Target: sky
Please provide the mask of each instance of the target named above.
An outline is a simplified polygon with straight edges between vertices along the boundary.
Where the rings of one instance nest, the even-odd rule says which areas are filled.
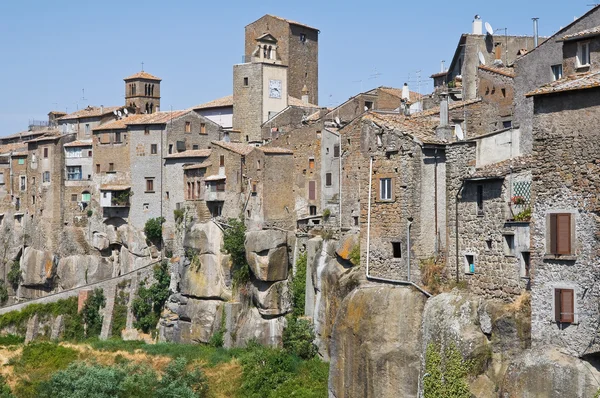
[[[161,78],[161,110],[185,109],[232,93],[232,65],[241,62],[244,49],[244,27],[265,14],[272,14],[319,28],[319,106],[335,106],[357,93],[382,85],[400,88],[406,81],[412,91],[430,92],[432,88],[431,74],[439,72],[442,59],[449,65],[461,34],[471,32],[473,16],[478,14],[495,29],[507,29],[509,35],[531,35],[533,31],[531,17],[539,17],[539,36],[549,36],[590,9],[590,0],[575,0],[566,7],[548,7],[548,0],[506,0],[501,3],[478,0],[451,2],[434,0],[413,2],[384,0],[369,1],[303,0],[299,1],[269,0],[254,2],[237,0],[221,1],[164,1],[8,0],[0,2],[0,100],[0,137],[26,130],[30,119],[46,120],[49,110],[73,112],[89,105],[115,106],[124,104],[124,78],[141,70],[143,61],[145,71]]]

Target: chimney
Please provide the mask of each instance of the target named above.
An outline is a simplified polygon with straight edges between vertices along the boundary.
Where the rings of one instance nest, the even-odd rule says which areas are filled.
[[[540,18],[535,17],[533,19],[532,17],[533,23],[533,28],[534,44],[534,48],[538,46],[538,19]]]
[[[401,98],[405,100],[410,100],[410,92],[407,83],[404,83],[403,87],[402,88]]]
[[[440,127],[444,127],[448,126],[449,122],[448,96],[448,94],[446,93],[441,93],[440,95],[441,99],[440,106]]]
[[[100,108],[101,112],[101,116],[103,113],[104,109],[103,105],[100,106],[101,110]]]
[[[479,15],[475,15],[474,18],[472,28],[472,33],[476,35],[481,35],[483,34],[482,21]]]
[[[308,92],[309,92],[307,87],[305,84],[302,89],[302,98],[301,98],[303,103],[305,104],[309,104],[309,99]]]

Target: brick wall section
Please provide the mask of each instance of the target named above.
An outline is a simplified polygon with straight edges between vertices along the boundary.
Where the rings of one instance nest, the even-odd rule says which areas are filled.
[[[485,70],[479,68],[478,73],[479,82],[478,89],[478,97],[482,98],[483,102],[495,107],[492,111],[496,114],[494,119],[487,121],[490,123],[496,123],[496,128],[502,128],[501,124],[498,126],[499,119],[512,119],[513,111],[514,88],[513,85],[514,81],[513,78]]]
[[[600,90],[596,88],[575,92],[535,97],[535,112],[533,120],[533,151],[537,164],[533,171],[533,183],[534,205],[532,217],[532,266],[533,270],[532,299],[532,339],[535,345],[553,343],[578,356],[595,353],[600,350],[600,344],[597,339],[600,315],[599,305],[600,297],[600,274],[597,270],[600,251],[598,216],[600,209],[597,191],[600,181],[598,154],[600,150],[600,134],[597,127],[600,122]],[[546,245],[547,211],[574,211],[575,223],[575,260],[543,259],[548,249]],[[579,325],[563,325],[561,329],[553,320],[553,289],[557,287],[572,287],[575,291],[575,315]]]

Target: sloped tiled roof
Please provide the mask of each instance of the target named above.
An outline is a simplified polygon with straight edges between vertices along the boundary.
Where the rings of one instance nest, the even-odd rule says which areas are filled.
[[[319,108],[318,105],[311,104],[309,103],[305,103],[300,99],[290,96],[288,96],[288,105],[291,106],[315,108]]]
[[[137,125],[160,124],[164,124],[171,120],[179,117],[189,112],[189,110],[179,110],[175,111],[165,111],[157,112],[149,114],[142,114],[140,118],[135,118],[126,122],[127,125]]]
[[[92,146],[92,141],[90,140],[78,140],[71,142],[64,145],[64,147],[77,147]]]
[[[586,38],[600,35],[600,26],[596,26],[596,27],[578,32],[566,35],[558,39],[557,41],[563,41],[578,40]]]
[[[198,157],[206,157],[210,156],[212,150],[208,149],[199,149],[197,150],[188,150],[171,154],[165,156],[165,159],[175,159],[179,158]]]
[[[93,131],[110,130],[122,130],[126,129],[128,124],[132,121],[146,115],[136,114],[131,114],[126,117],[108,122],[101,125],[93,129]]]
[[[25,142],[28,143],[39,142],[46,141],[51,141],[56,140],[61,138],[61,134],[59,133],[50,133],[40,137],[32,139],[28,141]]]
[[[600,72],[586,72],[577,74],[570,75],[542,86],[526,94],[526,97],[548,94],[593,88],[600,87]]]
[[[26,154],[27,156],[27,145],[23,143],[19,142],[15,143],[0,145],[0,154],[5,154],[11,152],[18,152],[23,151],[25,156]]]
[[[220,141],[212,141],[212,144],[223,148],[244,156],[249,154],[252,150],[257,147],[242,143],[236,143]]]
[[[307,117],[305,120],[308,121],[316,121],[320,119],[321,117],[321,111],[319,110],[315,112],[308,116]]]
[[[504,68],[490,66],[484,65],[480,65],[479,68],[480,69],[491,72],[495,73],[508,77],[513,78],[515,77],[514,70],[513,68],[508,68],[504,67]]]
[[[223,97],[201,104],[193,107],[190,109],[206,109],[224,107],[228,107],[233,106],[233,95],[229,95],[227,96]]]
[[[141,71],[137,73],[128,77],[124,78],[124,80],[140,79],[144,79],[160,81],[163,80],[159,78],[144,71]]]
[[[375,112],[368,112],[363,118],[363,120],[368,120],[380,126],[399,131],[400,132],[411,136],[424,143],[432,143],[437,144],[444,143],[446,142],[437,138],[435,131],[438,124],[437,122],[427,119],[416,119],[397,114],[383,114]]]
[[[293,151],[289,149],[277,147],[272,147],[265,146],[261,147],[257,147],[256,149],[260,150],[266,154],[293,154]]]
[[[56,120],[66,120],[86,118],[103,116],[104,115],[111,113],[115,110],[122,108],[117,106],[107,107],[103,107],[89,106],[85,108],[61,117]]]
[[[190,164],[183,167],[184,170],[189,170],[206,168],[210,167],[212,164],[209,160],[206,160],[198,164]]]
[[[438,77],[445,76],[448,74],[448,71],[444,71],[446,72],[441,72],[435,73],[430,76],[430,78],[434,78]]]
[[[459,101],[455,101],[449,104],[449,110],[452,110],[480,102],[481,102],[481,98],[476,98],[471,100]],[[411,116],[416,118],[423,117],[434,116],[440,113],[440,107],[438,106],[428,110],[416,113]]]
[[[502,177],[515,172],[526,170],[534,166],[534,161],[532,155],[525,155],[493,164],[487,165],[477,169],[474,173],[466,179],[481,178],[485,178]]]
[[[47,130],[28,131],[28,130],[6,136],[0,137],[0,140],[9,140],[17,138],[28,137],[39,136],[47,133]]]
[[[377,88],[377,89],[389,94],[395,96],[399,98],[402,98],[402,88],[395,88],[391,87],[381,86]],[[415,92],[409,90],[409,101],[415,102],[416,101],[420,100],[423,95],[419,93]]]

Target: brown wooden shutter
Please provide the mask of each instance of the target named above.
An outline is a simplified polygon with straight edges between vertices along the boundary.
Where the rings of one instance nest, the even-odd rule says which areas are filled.
[[[559,254],[571,254],[571,214],[556,214],[556,253]]]
[[[550,230],[549,228],[550,234],[550,253],[555,254],[557,254],[557,233],[556,235],[557,229],[557,214],[550,214]]]
[[[339,157],[340,151],[340,146],[338,145],[334,145],[334,156],[335,158]]]
[[[570,323],[574,322],[574,289],[561,289],[560,291],[561,311],[561,315],[560,320],[561,322]]]
[[[561,289],[555,289],[554,294],[554,303],[555,317],[554,317],[556,322],[561,322]]]
[[[315,181],[309,181],[309,200],[315,200],[316,196],[316,191],[315,193],[316,185]]]
[[[330,173],[326,173],[326,186],[331,186],[332,184],[332,174]]]

